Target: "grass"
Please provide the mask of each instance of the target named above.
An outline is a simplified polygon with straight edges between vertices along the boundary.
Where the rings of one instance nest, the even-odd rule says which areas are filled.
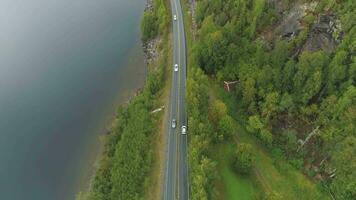
[[[246,132],[243,127],[239,126],[239,142],[243,142],[248,143],[252,145],[256,156],[256,160],[254,172],[254,177],[256,181],[260,183],[263,188],[265,192],[269,192],[274,191],[282,195],[286,199],[328,199],[320,192],[319,192],[315,184],[306,177],[300,172],[291,166],[285,161],[281,159],[272,159],[268,151],[262,146],[258,143],[254,137],[249,136]],[[281,167],[276,168],[276,165]]]
[[[218,190],[218,199],[231,200],[237,200],[235,199],[244,200],[248,200],[253,198],[254,194],[261,192],[254,182],[248,177],[243,176],[236,174],[232,168],[231,169],[230,161],[233,155],[234,149],[234,143],[226,143],[217,146],[214,148],[213,159],[217,161],[218,165],[219,174],[221,178],[216,183],[216,187]]]
[[[236,176],[232,170],[227,167],[226,167],[221,171],[222,178],[225,184],[226,192],[225,200],[234,200],[238,199],[243,200],[247,200],[252,199],[252,195],[254,192],[253,186],[250,179],[241,177],[240,176]]]
[[[215,84],[213,88],[216,95],[225,102],[231,115],[236,121],[236,142],[250,143],[256,156],[255,166],[251,177],[252,183],[256,182],[264,192],[276,192],[283,196],[283,199],[329,199],[327,196],[318,190],[317,185],[310,180],[304,175],[284,160],[279,158],[272,158],[269,150],[259,143],[258,139],[251,135],[245,130],[246,124],[246,117],[238,103],[233,102],[240,102]],[[240,199],[245,198],[246,191],[254,192],[255,191],[246,189],[247,185],[245,181],[233,173],[229,173],[229,170],[223,169],[222,178],[224,182],[226,199]],[[237,189],[233,190],[237,186],[246,188],[240,190],[241,192]],[[222,157],[224,152],[220,152],[220,157]],[[245,199],[251,199],[251,195]],[[235,187],[232,189],[229,187]]]

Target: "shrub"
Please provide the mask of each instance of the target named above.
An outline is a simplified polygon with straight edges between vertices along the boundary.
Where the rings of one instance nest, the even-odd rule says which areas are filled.
[[[150,11],[146,11],[142,20],[141,25],[142,38],[145,42],[146,41],[153,38],[153,37],[157,35],[158,31],[158,28],[157,19],[154,14],[154,13]]]
[[[254,160],[255,160],[255,156],[252,151],[252,148],[250,144],[242,143],[240,144],[238,144],[237,147],[235,154],[234,162],[233,164],[235,169],[237,173],[244,174],[249,174],[253,166]]]

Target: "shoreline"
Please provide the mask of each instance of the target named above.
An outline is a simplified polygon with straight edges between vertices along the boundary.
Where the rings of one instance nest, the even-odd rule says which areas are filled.
[[[129,104],[131,100],[139,94],[140,94],[145,84],[148,72],[148,68],[150,64],[155,61],[157,57],[155,57],[156,53],[157,46],[159,43],[159,38],[143,42],[140,36],[139,43],[141,44],[137,47],[134,47],[128,55],[129,59],[122,65],[129,66],[135,65],[134,62],[137,62],[137,58],[136,53],[140,52],[143,56],[141,61],[143,61],[145,70],[144,71],[144,75],[140,74],[140,80],[142,83],[137,87],[130,89],[124,91],[118,94],[114,101],[112,105],[108,106],[107,110],[112,111],[108,116],[104,116],[103,122],[99,123],[103,125],[98,132],[99,132],[94,140],[90,146],[95,147],[90,149],[96,149],[95,152],[89,152],[89,158],[91,165],[90,169],[83,173],[84,174],[82,179],[79,183],[77,187],[78,188],[74,198],[78,199],[82,199],[81,195],[86,196],[90,191],[91,185],[97,171],[100,167],[101,160],[102,160],[105,149],[106,141],[107,136],[111,134],[111,128],[115,120],[116,116],[116,112],[117,108],[124,105]],[[150,6],[149,5],[148,3],[145,9]],[[137,49],[139,46],[139,50]],[[146,1],[149,2],[150,0]]]
[[[105,150],[106,141],[106,137],[110,134],[110,130],[115,120],[116,116],[116,112],[117,108],[121,106],[129,103],[131,99],[135,97],[141,91],[145,84],[145,81],[147,77],[147,66],[146,55],[143,49],[143,43],[140,37],[137,45],[132,48],[128,54],[128,59],[123,63],[119,65],[125,66],[129,70],[134,70],[132,66],[140,65],[139,69],[143,66],[136,62],[142,62],[144,69],[142,73],[134,71],[134,72],[138,77],[135,82],[135,86],[127,88],[123,91],[117,93],[114,101],[104,109],[102,118],[98,124],[98,130],[93,132],[96,132],[95,137],[90,139],[88,146],[90,146],[88,155],[86,160],[90,160],[90,167],[86,167],[86,169],[81,174],[78,183],[76,187],[75,198],[78,198],[78,196],[87,194],[90,190],[93,179],[96,173],[100,166],[100,163],[103,157],[103,154]],[[137,57],[137,53],[142,54]],[[143,59],[135,59],[138,57]],[[117,76],[123,76],[122,74]],[[85,164],[80,164],[83,166]]]
[[[146,29],[142,30],[143,24],[149,21],[146,15],[142,11],[143,18],[141,22],[141,35],[139,44],[135,50],[143,55],[140,62],[144,62],[145,70],[144,82],[135,90],[122,101],[117,102],[110,110],[116,110],[116,115],[110,118],[110,128],[105,130],[106,134],[101,136],[101,142],[102,148],[98,157],[96,158],[94,171],[86,188],[77,195],[76,199],[81,200],[89,198],[114,197],[120,199],[130,199],[139,194],[146,198],[153,190],[150,184],[159,184],[160,178],[151,172],[160,169],[160,156],[151,151],[146,150],[151,149],[152,145],[159,145],[151,138],[161,136],[161,134],[157,134],[153,127],[159,126],[161,120],[162,114],[151,116],[148,115],[163,103],[160,98],[166,84],[166,73],[168,61],[167,59],[170,49],[166,46],[161,44],[167,44],[169,30],[165,21],[160,21],[164,26],[164,32],[160,35],[158,31],[153,35],[147,37],[147,33]],[[139,60],[133,56],[129,56],[128,63]],[[155,1],[160,9],[166,6]],[[157,15],[157,11],[154,7],[153,15]],[[136,170],[129,170],[132,166]],[[123,187],[127,183],[134,183]],[[146,12],[150,1],[148,3],[145,10]],[[137,158],[132,161],[132,156]],[[135,134],[131,134],[134,130]]]

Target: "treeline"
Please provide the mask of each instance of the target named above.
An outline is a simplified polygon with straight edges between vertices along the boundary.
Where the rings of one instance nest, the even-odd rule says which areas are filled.
[[[187,97],[188,109],[189,145],[189,159],[190,199],[195,200],[214,199],[217,194],[213,186],[214,182],[218,177],[216,166],[217,163],[210,158],[211,151],[215,150],[211,147],[215,144],[232,139],[233,127],[233,119],[228,115],[226,105],[219,100],[212,99],[209,95],[209,88],[208,79],[202,70],[193,65],[189,70],[187,82]]]
[[[147,79],[142,91],[127,104],[118,108],[115,120],[109,134],[105,138],[105,147],[99,167],[91,183],[89,194],[80,194],[76,199],[101,200],[116,200],[143,199],[147,191],[150,181],[148,175],[151,169],[153,162],[153,140],[159,129],[157,128],[160,115],[155,114],[151,114],[151,111],[160,106],[158,101],[165,79],[164,70],[167,65],[168,50],[168,28],[167,23],[168,13],[163,0],[154,0],[154,5],[152,10],[146,10],[141,26],[145,27],[147,22],[156,24],[159,31],[149,32],[149,38],[145,29],[142,30],[145,40],[154,38],[160,36],[165,43],[160,44],[160,50],[161,54],[157,61],[150,66]],[[147,13],[153,14],[153,19],[147,20]]]
[[[280,3],[286,13],[296,3],[309,3],[309,1],[221,0],[198,0],[195,18],[198,26],[197,39],[193,48],[194,65],[198,66],[207,74],[222,84],[222,81],[238,81],[234,94],[238,100],[237,104],[242,104],[247,116],[246,125],[247,130],[261,140],[273,152],[290,161],[293,166],[300,169],[325,186],[335,199],[356,199],[356,194],[356,108],[356,32],[355,19],[356,1],[350,0],[341,1],[331,0],[318,0],[314,13],[307,14],[302,20],[305,28],[290,39],[284,39],[272,31],[282,20],[282,13],[274,2]],[[214,132],[214,120],[202,113],[209,113],[206,80],[199,70],[193,70],[191,79],[188,79],[189,129],[194,133],[190,142],[190,164],[192,181],[191,185],[192,196],[205,195],[199,199],[209,198],[211,192],[210,181],[215,163],[205,156]],[[310,35],[311,28],[322,14],[334,14],[341,24],[341,30],[338,34],[337,48],[333,52],[317,51],[303,51],[303,46]],[[267,42],[263,35],[267,30],[273,35],[273,39]],[[195,187],[207,191],[201,193]]]
[[[189,136],[189,151],[188,155],[189,163],[189,176],[190,198],[193,200],[198,200],[211,199],[214,192],[212,189],[213,180],[216,175],[216,163],[208,157],[209,146],[211,141],[212,128],[208,120],[207,115],[200,115],[207,112],[209,100],[208,97],[207,78],[204,76],[202,71],[198,69],[194,70],[190,69],[187,81],[187,101]]]

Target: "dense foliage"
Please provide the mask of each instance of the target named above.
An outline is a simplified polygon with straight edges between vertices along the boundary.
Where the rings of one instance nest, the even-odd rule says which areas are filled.
[[[167,10],[165,6],[165,1],[163,0],[153,0],[152,3],[153,3],[152,7],[150,7],[145,10],[143,18],[141,22],[141,28],[142,38],[145,42],[156,37],[158,33],[164,31],[169,23],[169,19]]]
[[[154,13],[150,11],[148,11],[144,13],[144,16],[141,22],[141,26],[142,38],[145,42],[146,41],[153,38],[153,37],[157,35],[158,30],[157,19]]]
[[[249,174],[252,169],[254,160],[255,160],[254,156],[252,152],[252,148],[251,145],[243,143],[239,144],[238,144],[236,149],[235,156],[233,163],[237,173],[245,174]]]
[[[190,198],[194,200],[214,199],[216,196],[216,192],[213,188],[214,182],[218,176],[216,166],[216,162],[211,159],[209,152],[214,150],[213,146],[214,144],[232,139],[233,129],[233,120],[227,112],[227,109],[224,103],[219,100],[209,97],[208,79],[201,69],[194,67],[189,69],[187,84],[187,97],[188,109],[189,145],[189,163],[190,191],[195,191],[190,193]]]
[[[356,199],[355,151],[356,123],[356,25],[356,2],[352,0],[319,0],[313,10],[300,19],[303,29],[286,38],[280,34],[278,27],[285,17],[282,13],[289,13],[297,4],[313,7],[311,1],[223,0],[198,0],[195,17],[198,29],[195,44],[193,48],[194,60],[192,64],[200,67],[205,73],[218,81],[239,81],[234,92],[239,101],[234,103],[243,105],[247,118],[247,130],[273,151],[282,151],[284,156],[291,164],[303,170],[311,177],[323,184],[335,199]],[[220,116],[220,112],[227,110],[217,102],[208,102],[206,78],[201,78],[201,71],[193,69],[194,78],[188,79],[189,126],[196,135],[192,137],[190,159],[198,159],[191,162],[193,184],[190,191],[198,192],[196,185],[201,184],[198,188],[207,190],[212,170],[195,167],[207,160],[206,168],[214,166],[206,156],[207,147],[216,136],[224,138],[229,136],[229,128],[216,129],[216,123],[223,127],[230,122]],[[326,50],[321,48],[308,50],[308,46],[317,33],[330,40],[337,47]],[[331,15],[338,20],[332,23],[339,23],[340,27],[324,32],[317,28],[324,15]],[[209,192],[205,192],[204,198],[193,195],[197,199],[209,198]],[[270,199],[278,199],[275,194],[270,194]],[[208,117],[202,113],[209,113]],[[211,104],[211,109],[206,107]]]
[[[189,119],[188,123],[189,131],[189,163],[190,191],[192,191],[190,197],[193,200],[198,200],[211,199],[214,194],[212,188],[213,180],[216,176],[216,163],[208,157],[208,151],[212,141],[213,128],[209,122],[207,115],[201,115],[201,113],[207,113],[208,111],[209,98],[208,97],[207,79],[199,68],[194,70],[190,70],[187,82],[187,92],[188,113]]]

